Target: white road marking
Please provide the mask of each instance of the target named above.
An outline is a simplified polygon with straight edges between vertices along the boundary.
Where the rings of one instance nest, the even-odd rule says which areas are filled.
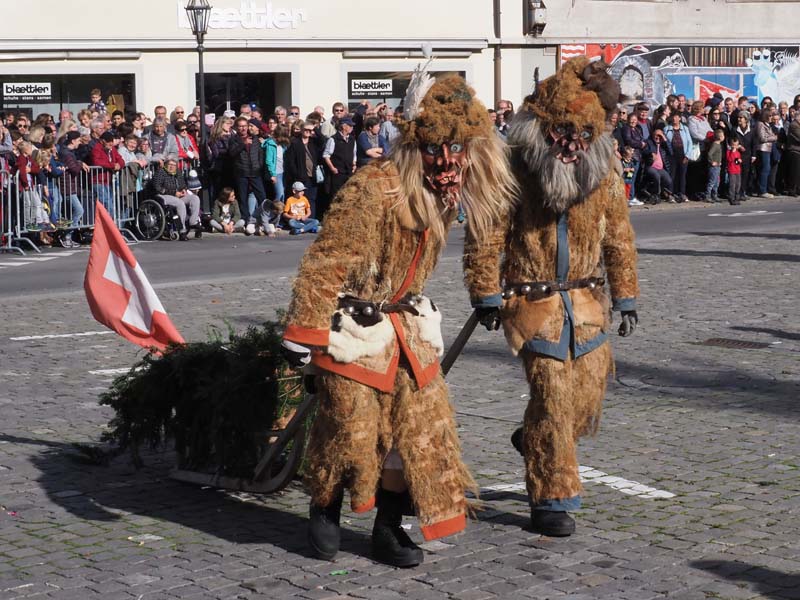
[[[756,210],[752,211],[744,212],[722,213],[711,213],[706,216],[713,217],[732,217],[755,216],[761,216],[783,214],[783,211],[775,211]]]
[[[59,258],[59,256],[51,256],[35,257],[31,257],[27,256],[22,259],[26,262],[44,262],[52,260]]]
[[[598,482],[618,490],[626,494],[652,499],[659,498],[674,498],[675,494],[648,486],[635,481],[628,480],[623,478],[609,475],[606,473],[590,467],[580,466],[579,471],[582,482]]]
[[[8,338],[12,341],[25,341],[45,339],[71,338],[74,337],[83,337],[101,335],[107,335],[113,333],[113,331],[92,331],[88,332],[65,334],[59,334],[39,335],[15,337]]]
[[[105,369],[89,371],[89,374],[93,375],[110,376],[114,376],[128,373],[130,370],[130,368],[119,368],[115,369]]]
[[[647,499],[666,499],[675,497],[675,494],[648,486],[635,481],[609,475],[602,471],[590,467],[580,466],[579,470],[581,481],[585,483],[600,483],[626,494]],[[481,488],[481,494],[501,493],[508,492],[526,491],[526,482],[507,484],[497,484]]]
[[[0,269],[7,267],[17,267],[22,266],[36,262],[45,262],[59,258],[67,257],[77,254],[84,254],[88,252],[89,248],[82,248],[80,249],[54,252],[44,256],[22,256],[18,258],[14,257],[8,257],[14,262],[0,262]]]

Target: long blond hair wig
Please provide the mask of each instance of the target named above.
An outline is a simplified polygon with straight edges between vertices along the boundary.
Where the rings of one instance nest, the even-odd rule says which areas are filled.
[[[459,198],[463,209],[466,213],[472,235],[481,242],[501,220],[507,218],[518,197],[518,186],[509,166],[508,157],[508,147],[494,134],[488,137],[468,139],[466,146],[466,162],[462,172],[462,184]],[[415,221],[430,229],[430,234],[439,240],[443,246],[446,242],[449,227],[456,214],[456,210],[452,209],[427,187],[421,150],[417,143],[397,143],[389,156],[399,172],[399,185],[389,192],[396,196],[395,205],[400,210],[407,209]]]

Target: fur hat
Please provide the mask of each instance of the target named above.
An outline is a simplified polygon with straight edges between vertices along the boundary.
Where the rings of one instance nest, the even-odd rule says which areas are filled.
[[[486,107],[476,98],[474,90],[459,75],[449,75],[435,81],[420,103],[415,119],[401,121],[400,126],[403,143],[434,144],[439,145],[446,141],[454,141],[463,142],[471,138],[485,138],[494,135]]]
[[[539,83],[534,93],[526,98],[523,105],[523,110],[531,111],[546,125],[556,125],[564,123],[572,123],[579,131],[589,124],[597,134],[604,132],[607,118],[616,108],[620,98],[620,89],[618,84],[606,71],[607,65],[600,61],[591,61],[585,57],[577,57],[568,61],[552,76]]]

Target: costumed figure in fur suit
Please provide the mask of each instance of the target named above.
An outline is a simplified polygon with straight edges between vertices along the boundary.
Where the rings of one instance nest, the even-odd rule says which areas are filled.
[[[518,203],[486,244],[468,231],[464,257],[465,279],[482,322],[489,330],[502,326],[513,354],[521,356],[531,393],[522,426],[511,439],[524,457],[533,529],[545,535],[562,536],[573,534],[576,524],[568,512],[580,508],[581,485],[576,450],[578,438],[597,431],[607,378],[614,369],[608,337],[612,309],[623,313],[619,334],[627,337],[637,325],[636,298],[639,292],[636,268],[637,258],[623,183],[613,162],[615,158],[612,137],[606,131],[607,115],[616,108],[620,89],[601,63],[592,63],[583,57],[570,60],[553,76],[537,85],[514,118],[507,140],[512,149],[511,163],[521,189]],[[605,279],[609,284],[612,306],[605,290]]]
[[[294,365],[310,361],[317,370],[318,408],[307,451],[307,483],[311,496],[308,542],[316,556],[331,560],[340,547],[339,521],[344,489],[348,488],[352,510],[359,513],[378,507],[371,540],[375,559],[394,566],[414,566],[423,560],[423,552],[400,528],[402,514],[416,514],[426,541],[462,531],[467,510],[465,490],[474,488],[474,481],[462,461],[452,408],[438,362],[444,348],[440,328],[441,316],[434,302],[421,294],[444,246],[459,201],[466,207],[476,240],[494,222],[516,190],[504,147],[492,130],[487,111],[461,77],[451,75],[437,81],[418,68],[404,102],[406,119],[401,126],[401,136],[389,157],[360,168],[335,197],[316,242],[305,252],[295,281],[284,339],[285,354]]]

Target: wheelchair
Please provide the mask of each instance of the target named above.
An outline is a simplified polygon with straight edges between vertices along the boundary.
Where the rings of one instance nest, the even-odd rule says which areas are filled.
[[[174,207],[166,205],[161,197],[152,190],[151,186],[147,185],[143,191],[136,216],[136,226],[142,238],[149,241],[163,238],[173,241],[178,241],[181,229],[180,219]]]

